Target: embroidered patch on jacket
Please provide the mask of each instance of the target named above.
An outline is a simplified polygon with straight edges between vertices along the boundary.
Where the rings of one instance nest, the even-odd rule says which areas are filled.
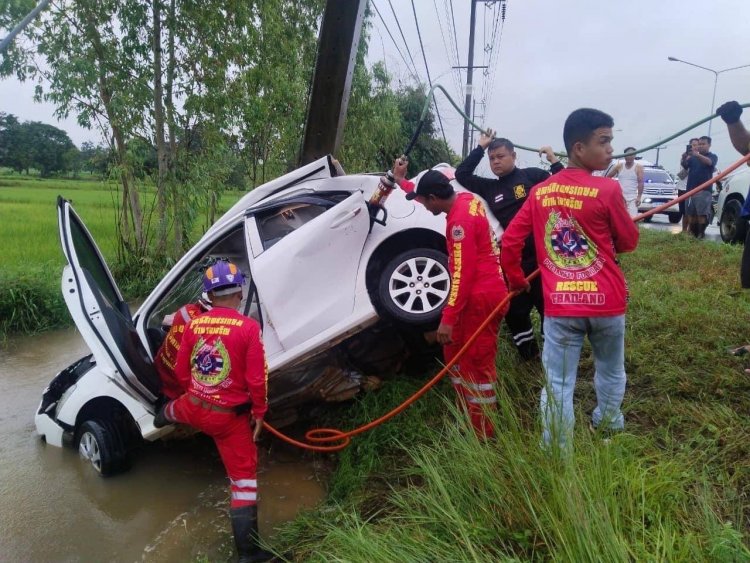
[[[513,191],[514,189],[514,194],[516,199],[520,199],[526,197],[527,193],[525,187],[522,183],[518,185],[514,186]]]
[[[452,227],[451,234],[452,239],[455,241],[462,241],[465,236],[465,232],[462,226],[458,225]]]

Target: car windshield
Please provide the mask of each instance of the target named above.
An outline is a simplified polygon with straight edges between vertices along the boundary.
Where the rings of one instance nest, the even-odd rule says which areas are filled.
[[[664,183],[669,184],[673,183],[672,179],[667,172],[663,170],[645,169],[644,172],[644,183]]]

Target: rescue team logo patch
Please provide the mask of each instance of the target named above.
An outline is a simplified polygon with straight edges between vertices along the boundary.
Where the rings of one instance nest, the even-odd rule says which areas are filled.
[[[228,352],[220,338],[217,339],[213,342],[206,342],[202,337],[195,345],[191,354],[192,362],[192,377],[201,384],[208,386],[216,386],[223,382],[227,377],[231,368],[231,364]]]
[[[463,240],[465,236],[465,232],[462,226],[458,225],[454,225],[451,230],[451,238],[457,242]]]
[[[597,247],[585,237],[583,231],[573,217],[563,217],[557,212],[551,212],[545,227],[545,245],[549,256],[556,266],[565,269],[585,269],[592,265],[597,257]]]
[[[523,184],[519,184],[519,185],[514,186],[513,190],[516,199],[521,199],[527,196],[526,188]]]

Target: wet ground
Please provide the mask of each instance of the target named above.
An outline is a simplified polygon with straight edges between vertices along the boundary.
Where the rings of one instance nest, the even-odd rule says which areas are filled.
[[[646,228],[670,232],[678,235],[682,230],[681,223],[675,224],[670,224],[666,215],[655,214],[653,217],[652,221],[648,223],[642,221],[638,224]],[[717,242],[722,242],[719,232],[719,229],[716,223],[716,219],[714,219],[714,224],[707,226],[705,240]]]
[[[14,339],[0,348],[0,542],[0,561],[134,561],[183,562],[205,555],[211,561],[224,561],[231,552],[228,515],[228,491],[224,471],[211,440],[201,436],[146,445],[136,453],[133,467],[128,472],[105,480],[80,460],[76,451],[47,445],[35,435],[34,414],[45,386],[60,369],[87,353],[86,346],[73,329]],[[261,535],[272,538],[275,526],[293,518],[299,510],[313,506],[323,497],[326,471],[321,462],[267,438],[260,449],[259,489],[260,493],[259,510]]]

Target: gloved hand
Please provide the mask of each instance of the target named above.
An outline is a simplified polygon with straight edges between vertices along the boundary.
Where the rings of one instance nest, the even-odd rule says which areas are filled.
[[[732,124],[738,122],[743,111],[743,109],[737,101],[729,101],[720,106],[716,111],[716,114],[721,117],[724,122],[728,124]]]

